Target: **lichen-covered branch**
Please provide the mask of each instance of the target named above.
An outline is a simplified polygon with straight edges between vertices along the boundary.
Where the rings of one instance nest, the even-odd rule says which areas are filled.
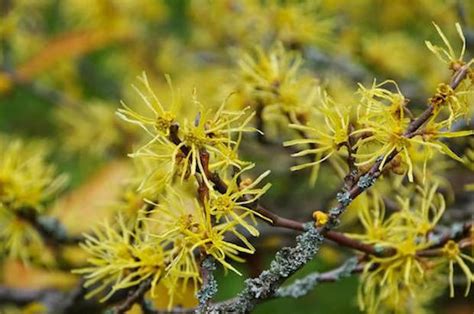
[[[73,245],[78,243],[83,240],[83,236],[72,236],[68,235],[67,231],[60,221],[53,217],[43,216],[39,216],[36,211],[30,208],[22,208],[17,211],[18,217],[26,221],[38,231],[44,239],[48,241],[54,245]]]
[[[359,263],[357,258],[354,257],[347,260],[344,264],[337,268],[330,271],[321,273],[317,272],[312,273],[302,278],[297,280],[291,284],[287,286],[279,288],[276,293],[274,297],[287,297],[298,298],[303,296],[310,292],[318,284],[322,282],[333,282],[347,277],[353,274],[362,272],[364,268],[364,265]]]
[[[271,264],[269,269],[262,272],[257,278],[247,279],[243,290],[237,297],[229,302],[226,302],[216,305],[210,307],[211,311],[222,312],[237,312],[242,313],[250,311],[260,302],[273,296],[281,284],[290,276],[312,259],[314,255],[318,252],[323,241],[323,237],[320,230],[315,228],[313,224],[309,224],[306,231],[296,238],[296,245],[293,247],[286,247],[279,250]]]
[[[217,292],[218,288],[217,282],[214,276],[214,271],[216,267],[215,263],[212,257],[208,256],[204,258],[201,264],[201,271],[203,274],[203,283],[200,290],[197,293],[197,297],[199,301],[199,306],[195,313],[206,313],[208,308],[209,303]]]

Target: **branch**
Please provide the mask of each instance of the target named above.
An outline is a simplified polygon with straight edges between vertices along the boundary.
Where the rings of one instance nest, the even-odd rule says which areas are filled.
[[[201,264],[201,270],[203,279],[203,283],[201,289],[197,292],[197,296],[199,301],[199,306],[196,312],[199,313],[207,313],[208,309],[209,303],[217,292],[218,288],[218,285],[213,273],[216,268],[215,262],[212,257],[207,256],[203,260]]]
[[[32,208],[21,208],[15,212],[19,218],[26,221],[39,232],[40,235],[51,244],[55,246],[62,245],[73,245],[77,244],[83,240],[83,236],[69,236],[65,228],[59,220],[53,217],[43,216],[39,216],[36,211]]]
[[[330,271],[322,273],[316,272],[310,274],[285,287],[279,288],[274,297],[287,297],[298,298],[307,294],[314,289],[316,285],[322,282],[334,282],[350,276],[350,275],[364,272],[364,264],[360,263],[361,259],[351,258],[339,267]],[[443,255],[442,248],[437,248],[435,249],[427,249],[416,252],[416,257],[438,257]],[[459,240],[458,244],[461,249],[472,247],[474,243],[471,237]],[[377,264],[372,264],[371,268],[366,270],[371,271],[377,269]],[[388,258],[396,253],[394,252],[386,254]],[[448,240],[453,240],[458,236],[454,236]]]
[[[268,210],[261,205],[259,203],[253,210],[258,213],[270,219],[272,221],[264,220],[271,226],[284,228],[299,231],[303,231],[305,230],[304,225],[306,224],[294,220],[282,217]]]
[[[452,240],[458,242],[461,248],[472,246],[472,242],[474,235],[472,234],[473,222],[467,222],[462,225],[455,225],[448,231],[443,234],[436,239],[433,245],[426,249],[421,251],[417,252],[417,256],[421,257],[425,257],[438,256],[442,255],[442,248],[448,241]]]
[[[364,265],[360,263],[357,258],[354,257],[347,260],[344,264],[337,268],[330,271],[321,273],[317,272],[312,273],[302,278],[297,280],[293,283],[285,287],[279,288],[276,293],[274,297],[287,297],[298,298],[305,295],[311,291],[318,284],[322,282],[334,282],[344,278],[348,277],[353,274],[360,273],[364,270]]]
[[[279,288],[274,295],[276,297],[287,297],[298,298],[304,296],[312,290],[320,283],[325,282],[335,282],[354,274],[361,273],[364,271],[372,271],[377,269],[377,265],[373,264],[370,269],[364,270],[365,266],[362,262],[364,257],[357,258],[353,257],[348,260],[341,266],[330,271],[321,273],[317,272],[312,273],[304,277],[285,287]],[[464,224],[461,228],[458,227],[446,233],[441,237],[442,241],[438,242],[435,246],[439,246],[441,243],[445,243],[443,245],[450,240],[457,240],[458,244],[461,249],[472,247],[474,243],[472,236],[469,236],[472,226],[472,222]],[[439,248],[433,248],[421,250],[416,253],[416,257],[438,257],[443,255],[442,249],[438,247]],[[326,233],[326,238],[329,239],[333,236],[328,234],[336,233],[338,237],[345,235],[330,231]],[[387,257],[393,256],[396,252],[392,250],[385,252],[384,256]]]
[[[347,158],[347,162],[349,170],[348,174],[345,176],[344,181],[347,187],[348,187],[352,186],[357,178],[358,173],[358,169],[356,165],[356,161],[355,154],[357,153],[357,149],[355,147],[355,141],[354,137],[350,135],[353,131],[354,127],[351,123],[349,123],[348,128],[348,134],[349,134],[347,142],[345,144],[348,154]]]
[[[16,288],[12,288],[4,286],[0,286],[0,304],[13,304],[21,306],[43,299],[46,295],[50,293],[55,293],[51,290],[40,290],[32,289]]]
[[[336,243],[341,246],[354,249],[365,253],[370,255],[379,256],[393,255],[395,252],[393,248],[378,248],[374,246],[367,244],[361,242],[350,238],[346,236],[342,233],[334,231],[326,231],[325,238],[330,240]],[[269,225],[276,227],[280,227],[293,230],[300,231],[304,231],[304,223],[281,217],[278,215],[266,209],[262,206],[258,205],[255,211],[268,218],[271,219],[271,222],[265,220]]]
[[[281,284],[289,277],[311,260],[318,251],[323,241],[322,233],[320,229],[315,229],[312,223],[306,228],[307,231],[296,237],[296,245],[293,247],[285,247],[279,250],[271,264],[269,269],[264,271],[256,278],[246,280],[244,289],[236,298],[210,307],[210,311],[221,312],[237,312],[241,313],[250,311],[260,302],[273,296]]]
[[[388,247],[379,247],[367,244],[348,237],[342,233],[330,230],[325,233],[325,238],[330,240],[336,243],[341,246],[351,248],[369,255],[380,257],[392,256],[396,253],[396,249]]]
[[[472,222],[467,222],[463,224],[457,224],[450,228],[450,230],[446,232],[438,238],[434,245],[430,247],[430,249],[444,246],[449,240],[455,240],[455,241],[468,236],[472,231],[473,226],[473,222],[471,221]]]
[[[121,304],[116,306],[114,310],[114,314],[123,314],[130,310],[134,304],[142,300],[147,291],[150,289],[152,278],[148,278],[148,279],[144,281],[134,290],[130,291],[128,296]]]

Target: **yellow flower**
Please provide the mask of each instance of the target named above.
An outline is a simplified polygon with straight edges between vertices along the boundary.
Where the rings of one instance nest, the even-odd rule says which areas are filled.
[[[176,151],[176,146],[168,140],[163,138],[158,138],[147,143],[139,148],[134,152],[127,156],[133,158],[136,169],[136,177],[140,178],[137,189],[143,196],[157,195],[170,184],[174,176],[186,175],[186,171],[182,161],[184,156],[178,151]]]
[[[291,155],[294,157],[303,157],[309,155],[315,156],[313,161],[303,163],[299,165],[291,167],[292,171],[300,170],[309,167],[313,167],[313,171],[311,179],[313,183],[316,181],[320,163],[321,163],[333,156],[337,160],[340,155],[344,156],[338,151],[348,143],[349,134],[350,108],[345,107],[337,103],[330,97],[326,93],[319,90],[319,94],[321,101],[318,105],[314,107],[314,120],[309,120],[308,125],[298,124],[290,124],[289,127],[304,134],[307,138],[296,139],[284,142],[284,146],[309,145],[309,147]]]
[[[163,106],[151,87],[145,72],[143,72],[138,78],[144,87],[144,91],[132,84],[133,88],[142,100],[148,111],[152,113],[152,117],[149,117],[149,114],[143,115],[137,112],[122,102],[123,109],[118,109],[117,114],[120,118],[126,121],[139,126],[145,130],[148,134],[154,138],[158,136],[165,137],[169,134],[169,129],[171,125],[175,120],[175,114],[179,111],[181,104],[181,99],[175,97],[174,91],[169,76],[165,76],[170,87],[172,94],[172,100],[170,105],[166,107]]]
[[[409,166],[408,176],[411,181],[413,180],[413,170],[412,159],[409,153],[409,148],[411,144],[410,140],[403,135],[410,121],[405,112],[406,101],[395,82],[391,81],[385,81],[377,85],[375,81],[369,90],[360,85],[359,92],[361,95],[361,102],[358,109],[359,123],[362,126],[352,133],[353,136],[360,136],[355,146],[358,150],[356,155],[357,160],[356,165],[361,166],[372,163],[381,156],[383,156],[380,169],[384,166],[387,158],[394,151],[400,151]],[[397,92],[395,93],[383,88],[388,82],[396,86]]]
[[[466,284],[465,296],[467,297],[469,293],[471,285],[471,282],[474,282],[474,275],[471,269],[466,263],[466,261],[471,262],[469,263],[474,264],[474,257],[470,256],[466,254],[462,253],[458,243],[451,240],[446,243],[442,249],[445,258],[449,264],[449,273],[450,293],[450,297],[454,297],[454,264],[457,263],[462,270],[466,278],[467,286]]]
[[[91,256],[88,259],[89,266],[74,271],[75,273],[82,274],[86,280],[84,284],[85,288],[93,287],[86,296],[88,298],[104,292],[109,292],[100,300],[103,301],[111,297],[116,291],[138,285],[147,279],[151,279],[151,291],[153,296],[157,285],[164,276],[164,271],[166,267],[166,263],[167,255],[160,243],[156,241],[147,241],[147,237],[142,234],[138,234],[128,228],[120,215],[117,220],[118,231],[108,223],[104,223],[101,228],[96,228],[93,236],[85,234],[86,239],[85,243],[81,245],[86,252]]]
[[[248,231],[252,236],[258,236],[259,234],[258,230],[247,222],[245,218],[248,217],[256,224],[255,217],[253,216],[258,216],[259,218],[268,220],[269,219],[251,209],[252,205],[272,186],[268,183],[261,188],[257,188],[257,186],[271,171],[267,171],[261,175],[254,181],[246,182],[246,184],[238,184],[238,179],[244,171],[248,170],[254,166],[244,168],[241,172],[236,174],[228,184],[227,191],[223,194],[213,190],[210,191],[209,201],[210,207],[209,205],[210,214],[215,217],[217,222],[226,221],[226,222],[235,221]]]
[[[261,48],[257,48],[255,52],[255,56],[245,55],[239,62],[242,84],[239,88],[239,92],[244,95],[244,103],[249,104],[256,110],[261,111],[262,119],[266,122],[274,123],[277,131],[287,125],[288,120],[295,122],[306,119],[311,109],[312,102],[316,95],[315,90],[316,80],[309,75],[305,75],[301,70],[302,58],[296,51],[286,51],[280,42],[267,52]],[[265,124],[265,133],[269,133],[269,129],[272,125]]]
[[[160,196],[156,203],[146,199],[146,202],[155,206],[148,216],[141,217],[140,219],[149,222],[149,227],[150,235],[159,239],[168,240],[179,238],[193,237],[195,233],[202,233],[203,217],[200,206],[195,198],[191,196],[189,191],[184,187],[170,186]]]
[[[2,242],[0,249],[1,252],[14,259],[19,259],[25,264],[33,260],[45,261],[44,257],[46,257],[45,244],[41,236],[36,229],[25,220],[23,220],[19,217],[11,210],[7,208],[0,202],[0,238]]]
[[[238,257],[239,253],[254,254],[255,249],[242,233],[237,230],[238,221],[233,221],[212,225],[209,215],[203,226],[205,231],[205,232],[195,239],[194,249],[201,247],[207,254],[212,256],[227,269],[231,270],[240,275],[242,274],[226,260],[229,258],[238,262],[244,262],[244,258]],[[225,239],[226,234],[231,234],[237,237],[245,245],[237,245]]]
[[[172,278],[179,278],[183,281],[185,287],[188,280],[192,280],[194,288],[197,289],[197,284],[199,280],[199,270],[196,252],[193,247],[196,241],[194,240],[204,231],[202,226],[204,217],[196,200],[186,195],[186,190],[178,190],[170,187],[165,191],[165,195],[160,198],[157,203],[147,202],[155,206],[152,211],[147,212],[147,216],[143,216],[139,219],[145,222],[148,236],[159,242],[168,249],[169,260],[166,266],[166,273],[173,274]]]
[[[451,124],[451,120],[443,120],[439,122],[436,121],[436,115],[427,121],[423,129],[416,134],[418,137],[413,138],[412,140],[422,145],[428,145],[429,148],[442,153],[453,159],[462,163],[465,161],[455,153],[444,143],[439,139],[448,138],[467,137],[473,135],[474,131],[472,130],[454,131],[450,131]]]
[[[55,168],[47,164],[46,160],[48,152],[46,146],[40,143],[31,142],[27,144],[18,139],[0,136],[0,201],[4,206],[13,210],[22,207],[31,207],[37,210],[43,210],[42,203],[47,200],[57,192],[64,184],[66,180],[66,176],[56,176]]]
[[[186,176],[193,175],[198,172],[205,173],[206,171],[202,162],[201,154],[204,150],[210,154],[209,168],[216,168],[216,163],[222,166],[227,166],[232,165],[239,168],[246,163],[241,161],[236,154],[228,155],[229,150],[236,149],[240,143],[240,135],[245,132],[255,132],[254,128],[247,126],[255,114],[247,114],[247,110],[238,111],[229,111],[225,110],[226,101],[216,110],[206,108],[194,97],[193,102],[200,109],[194,121],[185,120],[178,134],[183,141],[176,146],[175,152],[175,156],[179,155],[185,150],[182,162],[184,169],[189,169],[189,173],[183,172],[182,179]],[[211,189],[211,185],[208,181],[207,176],[202,176],[207,184]],[[232,138],[235,133],[239,138],[236,140]]]
[[[123,143],[123,136],[125,129],[123,125],[119,125],[119,121],[114,113],[114,107],[98,101],[95,101],[83,106],[60,106],[55,113],[57,119],[60,125],[62,132],[65,150],[72,152],[88,152],[99,156],[104,154],[109,150],[115,148]],[[126,134],[131,135],[131,131],[126,128]]]
[[[449,65],[449,68],[455,73],[463,66],[468,67],[468,75],[471,79],[461,81],[455,92],[448,84],[440,84],[435,95],[430,99],[430,103],[435,107],[435,116],[442,108],[438,105],[442,104],[449,109],[448,127],[451,128],[452,122],[460,116],[464,116],[465,119],[469,119],[470,108],[469,104],[472,100],[472,86],[473,88],[472,71],[471,66],[474,61],[474,59],[472,59],[467,63],[463,60],[466,48],[466,41],[459,23],[456,23],[456,29],[462,41],[462,48],[459,56],[456,55],[449,41],[439,27],[434,23],[433,23],[444,43],[447,48],[442,48],[434,45],[428,41],[425,42],[428,48],[443,62]]]
[[[0,226],[1,254],[5,253],[11,257],[20,259],[25,263],[32,260],[47,263],[49,256],[41,236],[38,232],[23,215],[29,216],[45,213],[45,204],[65,184],[66,176],[56,176],[55,168],[46,163],[47,153],[47,147],[42,143],[25,143],[19,139],[0,136]]]
[[[463,60],[466,48],[466,41],[459,22],[455,24],[456,30],[462,42],[462,47],[461,51],[458,56],[454,51],[449,41],[436,23],[433,22],[433,24],[446,47],[446,48],[439,47],[434,45],[429,41],[424,41],[429,50],[435,54],[435,56],[443,62],[449,65],[451,69],[456,70],[464,64]]]
[[[243,57],[239,62],[240,70],[241,68],[243,78],[250,84],[252,85],[256,93],[259,93],[263,96],[272,97],[274,92],[283,84],[287,84],[294,80],[297,73],[302,63],[302,58],[297,52],[286,51],[282,44],[277,44],[267,53],[261,48],[256,48],[254,57],[248,54]]]
[[[405,119],[407,101],[401,92],[396,82],[392,80],[387,80],[377,84],[376,80],[374,80],[371,87],[367,88],[361,84],[358,84],[359,86],[358,94],[360,94],[361,98],[357,111],[358,122],[360,120],[365,122],[371,119],[381,119],[388,115],[393,116],[398,119]],[[385,88],[383,88],[390,84],[394,86],[396,92],[393,92]]]
[[[364,272],[360,279],[361,281],[359,288],[358,299],[361,310],[366,310],[370,313],[377,313],[380,305],[391,300],[396,304],[401,303],[401,299],[404,293],[408,293],[412,299],[416,297],[415,293],[424,282],[424,278],[427,266],[421,260],[416,257],[416,251],[428,247],[425,243],[418,244],[414,237],[408,236],[402,241],[392,244],[398,250],[394,256],[382,258],[372,257],[365,267]],[[375,271],[370,271],[371,267],[377,265]]]
[[[359,218],[365,230],[362,234],[349,234],[350,237],[355,238],[379,248],[390,247],[394,253],[388,256],[370,256],[361,279],[358,297],[360,308],[371,313],[377,313],[384,307],[392,307],[397,304],[402,305],[401,311],[407,309],[402,306],[408,306],[417,299],[419,292],[424,290],[426,286],[437,283],[441,270],[424,258],[417,255],[419,251],[429,248],[433,243],[430,234],[441,218],[445,208],[444,199],[441,194],[436,194],[437,184],[417,187],[415,194],[411,193],[410,198],[398,198],[401,207],[387,218],[382,198],[376,196],[368,199],[368,204],[362,207],[359,213]]]
[[[254,215],[265,218],[251,209],[250,205],[269,189],[269,184],[261,188],[255,188],[268,173],[263,174],[253,182],[243,186],[236,185],[239,172],[228,184],[228,189],[226,193],[220,194],[211,190],[209,196],[204,199],[204,203],[198,202],[194,196],[189,194],[185,187],[169,187],[164,196],[159,199],[154,210],[150,212],[150,216],[141,218],[148,223],[148,228],[150,236],[163,242],[165,246],[170,247],[170,263],[167,267],[167,271],[179,274],[197,274],[196,252],[203,251],[212,256],[226,268],[240,274],[227,260],[229,258],[236,261],[243,261],[238,255],[240,251],[251,255],[255,250],[239,229],[240,225],[256,237],[259,233],[257,229],[247,222],[249,218],[255,222]],[[244,245],[234,244],[226,239],[231,235],[240,240]]]
[[[397,217],[390,218],[386,216],[385,209],[385,205],[380,195],[376,193],[372,193],[364,197],[365,201],[360,204],[361,207],[358,210],[358,216],[360,222],[364,228],[364,233],[358,234],[348,234],[350,237],[361,240],[370,244],[386,245],[390,247],[390,240],[393,234],[395,228],[399,222]]]
[[[433,159],[434,153],[441,152],[459,161],[463,161],[451,151],[440,139],[452,137],[462,137],[474,134],[473,131],[458,131],[454,132],[449,130],[452,120],[460,116],[457,112],[449,118],[437,122],[441,112],[436,111],[423,128],[411,134],[405,134],[411,120],[407,114],[407,101],[401,93],[394,81],[386,81],[380,84],[373,83],[372,87],[368,89],[360,85],[359,91],[362,97],[358,110],[358,128],[350,134],[358,139],[355,147],[358,153],[354,154],[357,159],[356,166],[363,166],[374,163],[378,158],[382,157],[379,169],[384,167],[387,159],[393,151],[399,152],[403,161],[408,166],[407,175],[411,183],[414,179],[413,175],[416,165],[413,160],[423,160],[423,174],[426,175],[426,165],[429,159]],[[381,87],[388,83],[392,83],[397,89],[396,94]]]
[[[275,37],[282,41],[288,46],[297,47],[301,47],[305,45],[327,43],[333,27],[333,20],[328,18],[323,18],[321,15],[322,7],[319,2],[309,1],[287,1],[280,3],[272,3],[271,7],[262,6],[262,10],[269,10],[268,18],[269,22],[268,24],[268,32],[276,32]]]
[[[464,117],[467,121],[469,118],[470,106],[473,84],[471,80],[463,80],[455,90],[445,83],[439,84],[435,95],[429,99],[430,104],[434,107],[434,111],[433,120],[440,117],[446,121],[447,128],[450,129],[454,120]],[[444,118],[444,109],[448,108],[449,115],[447,119]]]
[[[147,106],[153,113],[153,117],[144,116],[125,106],[125,109],[119,109],[118,113],[121,118],[127,121],[141,126],[151,138],[148,142],[138,149],[130,156],[134,158],[144,158],[155,159],[154,163],[158,165],[156,171],[152,171],[154,179],[158,173],[164,178],[160,186],[164,186],[177,173],[183,181],[199,172],[204,174],[207,170],[204,165],[201,154],[205,152],[209,153],[209,168],[214,169],[218,168],[222,169],[231,166],[239,168],[247,163],[240,160],[236,152],[240,143],[242,133],[256,131],[251,127],[247,126],[254,115],[245,110],[237,111],[226,110],[227,99],[217,109],[210,106],[205,106],[197,100],[196,91],[192,95],[191,103],[198,111],[195,118],[191,120],[178,116],[177,107],[178,102],[173,98],[169,111],[162,105],[152,90],[144,74],[141,79],[151,97],[151,101],[137,88],[135,88]],[[205,183],[211,188],[206,176],[204,177]],[[143,180],[141,189],[147,184],[147,180]],[[177,122],[181,120],[181,125]]]
[[[444,198],[441,193],[436,193],[439,184],[435,183],[431,185],[426,184],[423,186],[417,186],[415,197],[412,196],[404,198],[398,198],[400,209],[399,215],[406,220],[407,228],[412,228],[417,231],[418,235],[423,236],[427,236],[434,228],[438,223],[444,213],[446,206]]]

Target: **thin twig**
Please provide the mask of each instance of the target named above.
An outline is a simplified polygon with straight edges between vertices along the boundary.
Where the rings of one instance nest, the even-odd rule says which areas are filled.
[[[117,314],[121,314],[125,313],[132,308],[132,307],[135,303],[140,302],[146,293],[150,288],[152,279],[148,277],[148,279],[144,281],[139,285],[137,289],[130,291],[129,295],[128,296],[121,304],[117,305],[114,309],[114,313]]]
[[[209,305],[212,299],[217,292],[218,288],[216,279],[214,277],[214,271],[216,268],[215,262],[213,258],[202,253],[201,273],[203,283],[200,289],[197,293],[197,297],[199,301],[198,313],[207,313]]]
[[[41,236],[51,244],[55,246],[62,245],[72,245],[77,244],[83,240],[83,236],[69,236],[65,228],[58,219],[53,217],[43,216],[38,215],[35,209],[31,208],[21,208],[15,212],[19,218],[27,222],[38,231]]]
[[[342,265],[332,270],[323,273],[315,272],[311,273],[289,285],[279,288],[275,294],[275,297],[287,297],[298,298],[305,295],[314,289],[314,287],[320,283],[327,282],[336,282],[353,274],[360,273],[364,270],[364,264],[354,257],[349,259]]]

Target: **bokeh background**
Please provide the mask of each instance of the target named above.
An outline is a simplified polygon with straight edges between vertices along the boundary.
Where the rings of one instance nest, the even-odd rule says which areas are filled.
[[[474,42],[474,2],[467,0],[357,0],[285,1],[229,0],[0,0],[0,132],[8,136],[48,142],[52,150],[51,159],[62,173],[69,174],[69,183],[65,191],[50,204],[50,212],[64,223],[73,234],[87,231],[94,224],[111,216],[118,199],[123,198],[122,187],[132,171],[127,155],[139,141],[136,130],[119,122],[114,113],[122,99],[131,104],[139,100],[130,85],[136,82],[136,77],[145,70],[161,100],[170,100],[170,91],[164,75],[169,73],[175,89],[188,98],[196,86],[201,100],[218,103],[239,86],[238,61],[242,55],[258,46],[267,47],[278,42],[303,54],[305,71],[331,91],[350,95],[357,87],[357,82],[370,83],[374,80],[395,79],[404,93],[412,102],[423,104],[439,83],[445,80],[448,73],[426,49],[424,40],[438,40],[432,21],[436,22],[452,38],[456,38],[454,24],[459,21],[465,30],[470,56]],[[243,154],[263,169],[271,169],[273,186],[264,201],[291,218],[309,219],[311,211],[329,204],[339,183],[329,169],[322,168],[317,187],[309,188],[306,174],[291,174],[288,169],[292,162],[285,151],[274,147],[262,147],[252,143],[244,145]],[[308,295],[298,300],[288,299],[270,301],[257,307],[255,313],[357,313],[357,276],[335,283],[322,284]],[[257,240],[258,253],[248,257],[248,263],[238,266],[245,276],[219,273],[219,299],[231,297],[241,289],[245,277],[257,274],[267,266],[276,249],[291,242],[295,234],[272,230],[262,225],[264,236]],[[2,262],[2,284],[18,287],[51,287],[68,288],[76,282],[75,276],[59,271],[41,269],[7,260]],[[349,255],[346,251],[327,245],[313,262],[308,264],[298,275],[331,268]],[[472,296],[465,298],[459,293],[454,301],[444,294],[432,307],[433,313],[472,313],[474,306]],[[473,181],[473,174],[457,167],[447,172],[455,197],[462,194],[464,183]],[[460,196],[452,202],[466,202],[466,196]],[[192,296],[188,296],[187,303],[193,304]]]

